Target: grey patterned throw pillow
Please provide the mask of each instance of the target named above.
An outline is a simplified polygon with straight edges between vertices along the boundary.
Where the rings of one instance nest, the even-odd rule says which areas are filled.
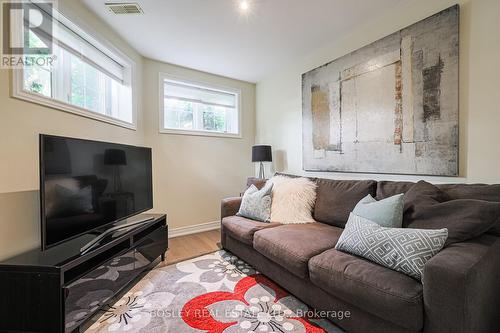
[[[425,263],[442,249],[448,236],[448,231],[446,228],[433,230],[426,229],[392,228],[381,227],[376,223],[364,218],[351,213],[348,221],[342,234],[335,248],[338,250],[360,256],[381,265],[410,276],[421,281]]]
[[[271,182],[267,182],[265,186],[259,191],[255,185],[251,185],[244,193],[239,211],[237,215],[255,220],[264,222],[268,222],[270,218],[271,206],[272,199],[271,198],[273,184]]]

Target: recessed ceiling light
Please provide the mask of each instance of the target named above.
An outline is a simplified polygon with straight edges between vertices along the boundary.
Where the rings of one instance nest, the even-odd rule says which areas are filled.
[[[239,6],[241,11],[245,12],[248,11],[248,10],[250,6],[248,0],[241,0]]]

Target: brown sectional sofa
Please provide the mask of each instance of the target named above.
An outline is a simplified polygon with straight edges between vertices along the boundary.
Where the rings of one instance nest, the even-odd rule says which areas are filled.
[[[341,319],[333,317],[328,318],[348,332],[440,332],[458,333],[463,332],[500,332],[500,228],[498,224],[487,233],[468,241],[449,245],[425,265],[423,283],[410,277],[383,267],[364,259],[335,250],[335,245],[342,232],[348,216],[358,201],[369,193],[379,199],[407,191],[415,183],[403,182],[347,181],[320,179],[312,179],[318,183],[317,198],[313,216],[318,223],[291,225],[258,222],[236,216],[242,198],[230,198],[222,200],[221,213],[221,238],[223,247],[243,259],[307,304],[318,310],[331,311],[350,311],[350,317]],[[477,199],[500,202],[500,185],[472,185],[438,185],[452,199]]]

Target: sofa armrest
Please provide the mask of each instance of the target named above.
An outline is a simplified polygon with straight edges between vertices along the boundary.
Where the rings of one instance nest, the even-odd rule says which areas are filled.
[[[222,199],[221,206],[221,219],[225,217],[230,216],[236,215],[236,214],[239,210],[241,203],[242,198],[240,197],[230,197],[232,198],[228,198]]]
[[[500,238],[488,235],[484,235],[473,240],[450,245],[428,261],[424,267],[423,284],[423,294],[425,319],[424,332],[446,333],[500,332],[500,328],[497,311],[500,307]]]

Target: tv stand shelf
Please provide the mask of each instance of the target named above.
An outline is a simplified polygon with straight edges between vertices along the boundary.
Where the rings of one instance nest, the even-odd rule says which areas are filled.
[[[87,234],[44,251],[37,249],[24,253],[0,263],[0,332],[31,332],[50,333],[79,332],[79,327],[89,319],[114,296],[130,285],[134,280],[151,267],[160,257],[163,262],[168,245],[168,229],[165,215],[142,214],[128,220],[133,223],[134,219],[151,217],[152,219],[140,224],[117,230],[108,235],[86,252],[81,253],[80,249],[95,237],[95,234]],[[113,278],[106,277],[113,274]],[[92,299],[88,301],[90,294]]]

